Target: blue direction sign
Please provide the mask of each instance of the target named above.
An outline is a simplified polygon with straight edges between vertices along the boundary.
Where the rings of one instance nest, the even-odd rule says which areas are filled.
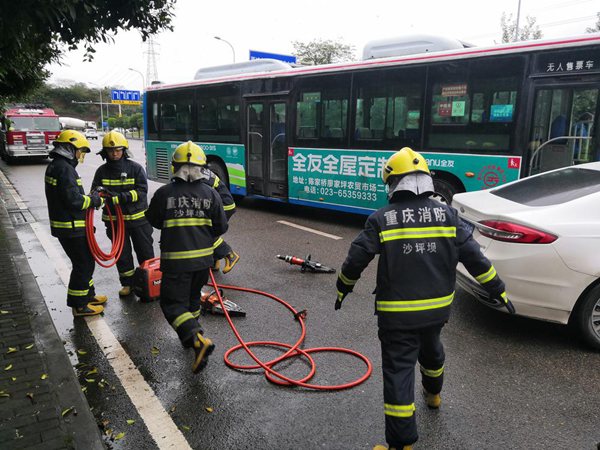
[[[111,103],[118,104],[141,105],[141,97],[139,91],[120,90],[116,90],[112,89],[111,92]]]
[[[296,57],[291,55],[287,55],[270,53],[252,50],[250,50],[249,57],[250,60],[261,59],[273,59],[295,64],[296,62]]]

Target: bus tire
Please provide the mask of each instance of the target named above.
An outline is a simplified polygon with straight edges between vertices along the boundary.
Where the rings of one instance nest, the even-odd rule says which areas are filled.
[[[433,180],[435,192],[431,198],[440,202],[450,205],[452,201],[453,196],[461,190],[451,182],[447,180],[440,178],[435,178],[434,176]]]
[[[217,161],[213,160],[208,162],[208,167],[215,175],[219,177],[219,179],[223,181],[223,182],[229,190],[229,181],[227,172],[221,163]]]
[[[583,296],[578,304],[574,313],[574,322],[571,323],[576,327],[578,333],[585,342],[593,348],[600,350],[600,285],[596,285]]]

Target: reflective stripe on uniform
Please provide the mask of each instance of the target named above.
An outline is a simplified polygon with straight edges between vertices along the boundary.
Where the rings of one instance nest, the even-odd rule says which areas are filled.
[[[131,194],[132,198],[132,202],[136,202],[138,199],[138,194],[136,190],[132,190],[128,192]]]
[[[171,219],[163,221],[163,228],[177,227],[190,226],[202,226],[206,225],[208,226],[212,226],[212,220],[204,218],[184,218],[180,219]]]
[[[87,296],[89,293],[89,289],[85,290],[76,290],[68,289],[68,295],[75,296]]]
[[[215,180],[213,184],[213,188],[216,189],[218,186],[220,180],[217,175],[216,177],[215,175]]]
[[[394,405],[385,403],[384,405],[385,411],[385,415],[388,415],[398,417],[409,417],[413,416],[413,412],[415,411],[415,407],[414,403],[407,405]]]
[[[82,186],[82,182],[80,178],[79,178],[76,180],[78,185]]]
[[[45,182],[53,186],[57,186],[57,179],[47,176],[45,176]]]
[[[401,228],[384,231],[379,234],[380,238],[380,242],[385,242],[400,239],[426,238],[441,237],[456,237],[456,227],[421,227],[417,228]]]
[[[222,238],[220,236],[215,243],[213,245],[213,249],[215,249],[224,242]]]
[[[377,311],[386,312],[400,312],[421,311],[442,308],[451,304],[455,295],[454,291],[452,294],[444,297],[429,299],[402,301],[377,301]]]
[[[340,270],[339,276],[340,280],[346,285],[352,286],[356,284],[358,280],[348,279]]]
[[[112,199],[113,204],[118,205],[119,203],[119,197],[117,196],[113,196]]]
[[[51,227],[58,228],[73,228],[73,223],[71,222],[64,222],[50,221],[50,223]]]
[[[192,311],[192,315],[195,317],[193,318],[198,318],[200,315],[200,310],[193,312]]]
[[[126,220],[136,220],[141,218],[145,216],[145,209],[144,211],[131,215],[123,215],[123,219]],[[102,220],[106,221],[110,221],[110,216],[106,214],[102,214]],[[112,215],[112,220],[117,220],[116,215]]]
[[[508,299],[506,293],[507,292],[503,292],[501,295],[501,296],[506,304],[508,304]]]
[[[444,371],[444,367],[443,365],[440,369],[434,370],[427,369],[420,365],[420,370],[424,375],[432,378],[436,378],[441,376]]]
[[[119,180],[102,179],[101,182],[102,185],[113,186],[114,186],[135,185],[135,179],[133,178],[129,178],[125,180],[117,179]]]
[[[91,199],[89,196],[85,195],[83,195],[84,199],[84,201],[83,205],[81,209],[84,210],[88,209],[91,203]]]
[[[235,202],[234,204],[228,205],[224,205],[223,208],[225,211],[229,211],[234,209],[236,207]]]
[[[129,277],[134,275],[135,271],[135,269],[132,269],[132,270],[125,272],[119,272],[119,276],[122,277]]]
[[[74,221],[74,227],[77,228],[81,228],[81,227],[85,228],[85,220],[78,220]]]
[[[89,285],[90,287],[94,285],[94,282],[92,278],[89,282]]]
[[[167,260],[187,259],[196,258],[212,255],[213,253],[213,247],[209,248],[189,251],[173,252],[161,252],[161,258]]]
[[[493,265],[492,265],[488,271],[474,278],[481,284],[483,284],[488,282],[492,280],[496,275],[496,271]]]
[[[175,330],[182,324],[188,320],[195,319],[191,312],[185,312],[179,316],[173,321],[172,326]]]

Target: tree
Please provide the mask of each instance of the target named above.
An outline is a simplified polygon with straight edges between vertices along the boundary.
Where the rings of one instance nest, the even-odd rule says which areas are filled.
[[[534,17],[526,16],[526,24],[520,24],[518,39],[515,39],[516,24],[516,20],[513,21],[512,14],[507,16],[506,13],[503,13],[500,20],[502,31],[502,42],[506,43],[518,41],[535,40],[543,38],[542,32],[536,22],[537,19]]]
[[[119,30],[138,29],[144,41],[150,36],[164,29],[172,30],[172,9],[176,0],[58,0],[46,1],[24,0],[2,2],[0,18],[0,104],[17,99],[40,87],[49,74],[45,67],[48,63],[59,63],[64,51],[77,49],[82,44],[85,49],[84,60],[93,60],[94,44],[112,41]]]
[[[298,63],[305,65],[320,65],[353,60],[355,57],[355,48],[353,45],[345,44],[339,41],[332,40],[315,39],[307,43],[297,41],[293,41],[294,53],[297,57]]]
[[[597,15],[598,19],[596,23],[593,28],[588,28],[586,29],[586,33],[595,33],[600,32],[600,12],[598,12]]]

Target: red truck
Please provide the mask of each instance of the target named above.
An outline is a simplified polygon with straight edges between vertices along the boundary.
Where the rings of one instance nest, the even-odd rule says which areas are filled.
[[[11,164],[22,158],[37,157],[47,157],[52,147],[52,143],[60,133],[60,126],[59,117],[52,109],[22,108],[14,108],[6,111],[2,123],[2,136],[0,140],[0,156],[7,164]]]

